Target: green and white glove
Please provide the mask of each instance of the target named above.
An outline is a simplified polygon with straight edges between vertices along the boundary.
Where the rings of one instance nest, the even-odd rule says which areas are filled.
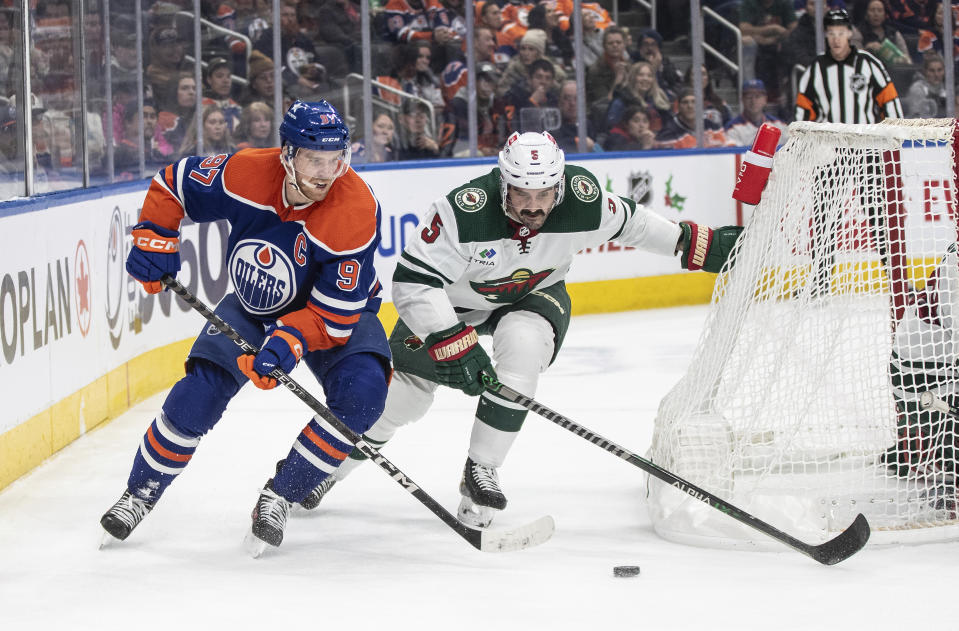
[[[738,238],[744,228],[740,226],[726,226],[714,229],[688,221],[684,221],[679,224],[683,232],[680,242],[679,248],[683,253],[681,264],[683,269],[694,271],[701,269],[706,272],[717,273],[721,270]]]
[[[480,395],[485,389],[481,378],[482,372],[495,379],[496,377],[490,357],[478,342],[478,336],[474,328],[461,322],[448,329],[430,334],[425,341],[430,356],[436,362],[435,369],[438,383],[461,390],[471,396]]]

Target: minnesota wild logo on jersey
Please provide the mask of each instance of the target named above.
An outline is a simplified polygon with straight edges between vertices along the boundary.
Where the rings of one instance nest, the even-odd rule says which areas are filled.
[[[517,302],[531,292],[535,287],[552,273],[555,269],[549,269],[533,273],[530,269],[520,268],[507,277],[481,282],[469,281],[471,288],[490,302],[504,304]]]

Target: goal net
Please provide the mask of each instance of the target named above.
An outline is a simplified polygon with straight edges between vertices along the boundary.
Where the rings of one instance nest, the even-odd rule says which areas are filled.
[[[917,399],[926,389],[959,406],[959,371],[956,367],[959,334],[959,258],[957,254],[955,124],[954,120],[893,120],[879,125],[793,123],[787,143],[777,151],[768,185],[736,246],[734,267],[719,274],[704,329],[687,373],[659,404],[650,456],[654,462],[784,531],[813,544],[828,540],[847,527],[858,513],[866,514],[873,531],[871,544],[931,541],[959,538],[956,499],[956,460],[959,455],[959,422],[939,412],[922,410]],[[774,541],[671,487],[650,481],[649,508],[655,531],[669,540],[708,546],[778,547]]]

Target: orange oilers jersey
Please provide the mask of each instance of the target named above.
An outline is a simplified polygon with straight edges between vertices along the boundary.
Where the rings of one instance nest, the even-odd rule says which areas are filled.
[[[279,148],[243,150],[234,154],[185,158],[163,169],[153,179],[139,218],[177,231],[184,216],[196,222],[224,220],[231,226],[226,249],[226,266],[235,292],[246,311],[268,323],[275,322],[298,329],[306,338],[309,350],[323,349],[346,343],[362,311],[378,311],[380,287],[372,261],[379,242],[380,204],[370,188],[351,168],[333,182],[325,200],[297,206],[287,203],[284,187],[286,175],[279,158]]]

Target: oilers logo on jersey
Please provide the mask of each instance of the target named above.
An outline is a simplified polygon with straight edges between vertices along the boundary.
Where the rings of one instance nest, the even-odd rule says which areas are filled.
[[[229,268],[237,295],[250,313],[260,315],[275,313],[289,304],[297,294],[296,279],[292,263],[284,252],[269,242],[257,239],[249,239],[238,242],[232,253]]]

